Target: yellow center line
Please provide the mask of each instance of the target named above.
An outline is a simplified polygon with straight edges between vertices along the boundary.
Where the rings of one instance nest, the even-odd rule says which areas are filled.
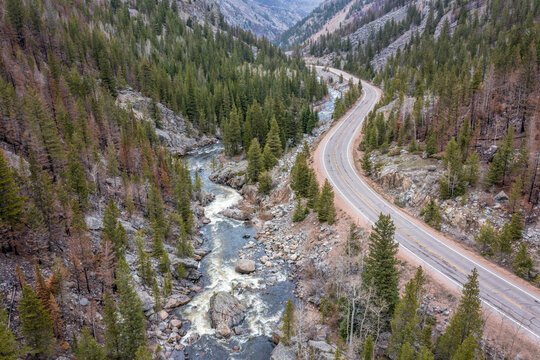
[[[341,142],[341,140],[344,135],[350,127],[354,121],[351,121],[346,127],[339,137],[335,147],[334,156],[334,160],[335,166],[341,178],[347,185],[354,194],[367,206],[375,213],[380,214],[380,212],[378,211],[361,196],[349,183],[345,178],[342,173],[338,165],[337,160],[337,154],[338,146]],[[453,267],[460,272],[467,276],[468,276],[468,272],[465,271],[458,266],[449,261],[426,246],[415,239],[410,235],[399,227],[396,225],[396,229],[411,240],[424,249],[444,262]],[[485,287],[498,294],[508,301],[521,309],[526,311],[532,315],[536,318],[540,318],[528,309],[517,303],[489,285],[479,280]],[[358,111],[361,111],[367,104],[359,108]],[[357,171],[354,168],[353,171]]]

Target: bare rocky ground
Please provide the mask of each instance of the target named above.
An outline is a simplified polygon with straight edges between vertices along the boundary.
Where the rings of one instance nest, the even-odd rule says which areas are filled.
[[[434,199],[439,207],[441,218],[441,231],[448,236],[470,248],[476,249],[477,245],[474,237],[478,234],[480,227],[489,222],[499,230],[510,220],[512,212],[508,203],[508,195],[503,191],[486,190],[480,185],[469,190],[465,196],[443,201],[439,199],[439,180],[444,174],[444,169],[440,160],[429,158],[422,152],[410,153],[406,150],[393,147],[386,155],[376,151],[372,153],[372,161],[376,169],[375,173],[371,178],[387,197],[392,202],[403,208],[408,212],[421,219],[420,213],[430,199]],[[537,255],[540,244],[540,209],[536,207],[525,211],[525,225],[523,233],[523,240],[527,242],[530,248],[535,249],[531,253],[537,264],[540,260]],[[488,169],[482,168],[480,179]],[[503,260],[503,265],[510,265]]]

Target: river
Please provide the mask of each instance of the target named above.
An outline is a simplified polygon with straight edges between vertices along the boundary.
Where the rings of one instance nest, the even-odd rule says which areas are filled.
[[[290,270],[285,262],[278,264],[271,269],[266,269],[260,265],[258,258],[265,255],[263,247],[257,244],[253,259],[258,263],[255,275],[243,275],[235,272],[234,268],[240,250],[252,240],[257,231],[249,223],[228,218],[218,214],[223,210],[242,201],[242,196],[232,188],[214,183],[209,180],[212,158],[218,156],[224,149],[219,143],[193,151],[187,158],[192,172],[197,171],[203,181],[203,189],[215,195],[215,200],[205,207],[205,214],[212,222],[202,227],[203,246],[210,248],[212,252],[201,261],[199,270],[204,274],[200,284],[204,290],[187,305],[179,311],[179,317],[191,321],[191,328],[183,339],[188,339],[194,332],[199,335],[200,339],[186,348],[186,353],[189,359],[213,360],[230,359],[240,359],[265,360],[269,358],[274,346],[271,340],[272,331],[279,322],[287,300],[293,296],[294,283],[288,279]],[[213,294],[219,291],[232,291],[246,308],[246,317],[242,325],[247,331],[245,335],[233,336],[228,340],[218,339],[210,325],[209,312],[209,301]],[[318,108],[321,123],[327,122],[333,111],[334,101],[341,94],[336,90],[330,89],[330,98]]]

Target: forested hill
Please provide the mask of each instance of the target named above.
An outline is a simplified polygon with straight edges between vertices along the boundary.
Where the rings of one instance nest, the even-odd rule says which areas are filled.
[[[1,351],[19,358],[18,339],[27,346],[21,349],[41,357],[85,351],[107,352],[106,358],[134,359],[145,356],[144,320],[129,268],[142,266],[140,276],[156,295],[170,293],[171,281],[184,281],[185,272],[174,273],[179,279],[171,279],[170,262],[162,243],[168,243],[180,257],[192,256],[191,244],[197,220],[190,204],[201,200],[200,179],[192,179],[184,163],[169,145],[175,141],[192,147],[216,136],[222,137],[229,155],[242,154],[254,137],[264,146],[269,136],[273,143],[267,154],[269,168],[287,145],[295,144],[304,132],[310,132],[317,117],[310,104],[327,93],[326,86],[318,81],[314,72],[298,58],[288,58],[266,40],[259,40],[250,33],[228,25],[210,1],[75,1],[7,0],[0,3],[0,302],[9,315],[0,310]],[[115,346],[97,347],[91,335],[83,332],[79,351],[74,336],[90,326],[99,340],[107,330],[107,341],[116,341]],[[145,249],[151,242],[153,263]],[[115,322],[119,314],[130,321]],[[81,312],[90,302],[92,311]]]
[[[383,89],[384,95],[378,109],[370,114],[363,129],[364,137],[360,148],[364,153],[363,166],[366,173],[374,174],[374,179],[384,181],[384,162],[399,161],[409,155],[420,162],[401,165],[410,173],[422,168],[419,163],[440,165],[434,185],[421,191],[422,200],[412,207],[420,207],[418,213],[430,224],[440,224],[443,212],[451,208],[464,212],[480,202],[487,213],[501,207],[503,220],[495,224],[493,215],[485,225],[469,221],[460,225],[480,252],[504,266],[511,267],[518,275],[537,283],[533,264],[538,253],[536,249],[540,195],[540,56],[540,4],[533,0],[446,0],[426,1],[380,0],[353,23],[304,46],[302,52],[320,63],[338,67],[372,81]],[[496,193],[503,197],[504,204],[498,204]],[[372,173],[372,156],[378,160]],[[447,224],[453,219],[446,213]],[[418,182],[423,187],[427,179]]]
[[[481,164],[490,164],[507,133],[513,129],[511,145],[517,159],[519,151],[530,153],[524,169],[508,174],[508,161],[487,183],[504,188],[514,181],[516,174],[520,173],[523,183],[523,193],[530,202],[538,203],[538,158],[540,154],[538,139],[539,58],[540,30],[538,1],[529,0],[460,0],[456,1],[444,0],[431,1],[417,0],[377,0],[353,9],[356,13],[354,20],[335,31],[305,44],[300,52],[321,62],[335,66],[373,81],[384,89],[384,98],[380,106],[392,104],[383,111],[367,123],[365,143],[367,149],[384,149],[393,144],[408,146],[411,142],[425,144],[431,154],[444,151],[451,138],[461,139],[464,158],[473,152],[478,155]]]
[[[382,85],[385,91],[383,103],[387,104],[396,99],[399,103],[412,98],[412,112],[400,112],[397,106],[384,125],[375,130],[374,120],[368,123],[366,144],[372,149],[396,141],[403,145],[424,140],[431,154],[444,150],[452,138],[458,139],[463,159],[476,153],[481,161],[495,167],[485,180],[487,185],[503,186],[512,183],[518,175],[525,185],[522,189],[529,202],[538,203],[538,161],[540,146],[538,139],[539,105],[539,62],[540,30],[538,2],[527,0],[493,1],[460,1],[452,4],[437,0],[427,14],[422,33],[416,32],[406,46],[388,59],[387,63],[374,78],[375,82]],[[370,73],[363,66],[369,62],[370,53],[360,47],[348,53],[344,66],[365,76]],[[497,150],[506,136],[511,150],[501,165]],[[451,188],[452,197],[464,191],[462,183],[455,194]],[[520,151],[529,155],[525,158],[517,156]]]

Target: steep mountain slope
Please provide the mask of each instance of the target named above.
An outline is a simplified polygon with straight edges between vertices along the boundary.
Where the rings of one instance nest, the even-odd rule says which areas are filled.
[[[239,26],[244,29],[249,30],[259,37],[264,36],[270,40],[273,40],[290,27],[306,16],[314,8],[323,0],[301,0],[297,1],[277,0],[217,0],[221,8],[221,11],[229,23]]]
[[[335,23],[339,26],[343,18],[348,18],[349,15],[347,9],[364,0],[326,0],[300,21],[296,23],[275,40],[276,44],[281,47],[288,48],[294,45],[302,43],[313,35],[321,31],[325,32],[335,30],[333,26],[324,27],[336,17]]]

